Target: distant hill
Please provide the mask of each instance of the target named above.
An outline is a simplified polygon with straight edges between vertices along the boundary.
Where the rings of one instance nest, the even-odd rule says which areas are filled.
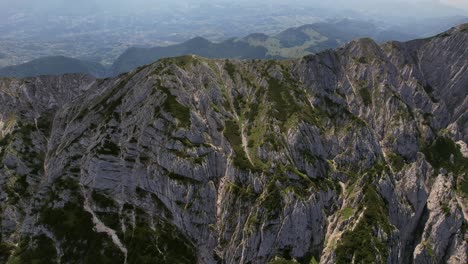
[[[125,51],[114,63],[112,69],[112,73],[115,75],[132,70],[134,68],[147,64],[164,57],[172,57],[187,54],[194,54],[209,58],[237,58],[242,59],[259,58],[266,58],[268,50],[264,47],[258,46],[253,46],[246,42],[232,39],[219,43],[213,43],[206,39],[199,37],[197,37],[183,43],[165,47],[143,48],[131,48]]]
[[[147,64],[164,57],[170,57],[188,54],[193,54],[209,58],[268,59],[295,58],[329,49],[337,47],[356,38],[363,37],[370,37],[378,41],[395,40],[408,40],[417,36],[393,31],[385,31],[376,27],[373,23],[355,20],[346,19],[337,22],[329,23],[317,23],[294,28],[289,28],[278,34],[270,36],[265,34],[259,33],[251,34],[243,38],[233,38],[220,43],[213,43],[206,39],[199,37],[194,38],[186,42],[180,44],[164,47],[142,48],[131,48],[125,51],[115,62],[112,67],[112,74],[115,75],[129,71],[139,66]]]
[[[414,22],[413,27],[399,26],[386,27],[371,22],[352,19],[345,19],[333,22],[324,22],[305,25],[287,29],[275,35],[269,35],[261,33],[254,33],[241,38],[233,38],[217,43],[213,42],[201,37],[196,37],[185,42],[178,44],[162,47],[153,47],[149,48],[133,47],[126,50],[116,59],[109,70],[99,63],[60,56],[39,58],[30,62],[0,69],[0,77],[32,77],[40,75],[58,75],[66,73],[84,73],[99,77],[115,76],[121,73],[128,72],[137,67],[148,64],[165,57],[174,57],[189,54],[199,55],[208,58],[266,59],[280,59],[297,58],[316,53],[329,49],[334,49],[354,39],[368,37],[380,42],[392,40],[404,41],[436,34],[456,22],[468,22],[468,17],[451,17],[449,18],[442,18],[432,21],[423,20]]]
[[[346,19],[331,23],[318,23],[305,25],[294,28],[290,28],[274,36],[264,37],[262,39],[249,36],[243,39],[251,45],[267,47],[268,51],[267,55],[276,57],[291,58],[295,58],[314,53],[320,52],[324,50],[338,47],[354,39],[366,37],[372,38],[379,42],[391,40],[398,40],[400,41],[412,39],[416,35],[407,34],[381,29],[372,23],[363,21]]]
[[[60,56],[52,56],[50,57],[45,57],[33,60],[29,62],[13,66],[10,66],[0,69],[0,77],[33,77],[43,75],[60,75],[68,73],[83,73],[92,75],[96,77],[102,77],[107,76],[107,69],[99,63],[86,61]]]

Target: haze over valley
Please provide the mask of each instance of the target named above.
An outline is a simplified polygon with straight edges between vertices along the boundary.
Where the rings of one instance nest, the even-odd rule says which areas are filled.
[[[334,1],[326,4],[321,1],[299,1],[295,0],[281,1],[186,1],[182,0],[168,1],[159,0],[117,1],[103,1],[87,0],[78,2],[54,0],[39,1],[25,0],[15,2],[2,0],[0,14],[0,54],[0,67],[15,65],[48,56],[63,56],[100,63],[107,67],[111,66],[124,51],[131,47],[152,47],[179,44],[195,37],[202,37],[214,42],[222,42],[232,38],[241,38],[253,33],[275,35],[289,28],[316,23],[337,23],[344,19],[349,19],[374,24],[372,31],[361,30],[356,36],[362,37],[375,36],[375,31],[392,33],[400,40],[406,40],[434,35],[464,22],[468,22],[468,12],[463,5],[455,6],[428,0],[414,1]]]

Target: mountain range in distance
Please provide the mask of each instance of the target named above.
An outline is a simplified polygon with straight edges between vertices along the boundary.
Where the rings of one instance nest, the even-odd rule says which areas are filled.
[[[100,63],[76,59],[63,56],[50,56],[33,60],[23,64],[5,67],[0,69],[0,76],[9,77],[31,77],[43,75],[60,75],[70,73],[84,73],[98,77],[102,77],[107,76],[108,70]]]
[[[0,77],[31,77],[43,75],[59,75],[67,73],[84,73],[99,77],[115,76],[143,65],[149,64],[164,57],[174,57],[189,54],[197,55],[208,58],[266,59],[280,59],[299,58],[303,56],[320,52],[324,50],[336,48],[356,38],[369,37],[379,42],[383,42],[391,40],[404,41],[420,37],[420,35],[407,33],[403,30],[394,30],[382,29],[371,22],[347,19],[334,22],[324,22],[305,25],[287,29],[275,35],[269,35],[261,33],[254,33],[242,38],[232,38],[218,43],[212,42],[202,37],[196,37],[179,44],[157,47],[132,47],[123,52],[110,67],[106,67],[99,63],[80,59],[69,58],[64,56],[54,56],[39,58],[23,64],[5,67],[0,69]]]
[[[161,58],[166,57],[180,56],[186,54],[194,54],[209,58],[228,58],[251,59],[278,59],[297,58],[322,51],[328,49],[336,48],[353,39],[361,37],[370,37],[378,41],[395,40],[407,40],[415,36],[391,31],[382,31],[373,24],[368,22],[346,19],[333,23],[316,23],[287,29],[276,35],[268,35],[260,33],[251,34],[243,38],[233,38],[220,43],[213,43],[200,37],[195,38],[181,44],[165,47],[143,48],[131,48],[124,52],[115,62],[112,67],[112,73],[114,75],[129,71],[139,66],[148,64]]]

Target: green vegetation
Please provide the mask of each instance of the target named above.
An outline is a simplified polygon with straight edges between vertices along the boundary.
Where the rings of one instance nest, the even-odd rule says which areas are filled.
[[[423,147],[422,151],[425,155],[429,163],[437,169],[444,168],[456,174],[468,173],[468,159],[463,156],[458,145],[449,138],[442,137],[438,137],[430,146]]]
[[[8,145],[11,140],[12,136],[11,134],[8,134],[6,135],[2,138],[0,140],[0,147],[4,148],[5,147]]]
[[[319,260],[318,262],[317,259],[314,257],[312,257],[309,264],[319,264]]]
[[[127,263],[131,264],[160,263],[196,263],[196,253],[194,247],[184,235],[175,227],[164,221],[157,221],[155,227],[151,227],[147,224],[151,221],[141,212],[137,210],[135,227],[127,229],[123,238],[123,240],[128,250]]]
[[[364,87],[359,89],[359,94],[365,105],[368,106],[372,104],[372,96],[368,88]]]
[[[466,174],[463,179],[460,179],[457,183],[457,190],[466,198],[468,198],[468,178]]]
[[[116,207],[116,205],[115,201],[103,193],[95,190],[93,190],[91,196],[93,200],[96,204],[97,205],[104,208],[112,207]]]
[[[107,234],[95,232],[92,215],[83,208],[84,198],[81,196],[78,183],[70,178],[62,178],[57,181],[51,191],[47,201],[40,212],[39,222],[51,231],[61,243],[61,250],[63,254],[59,261],[63,263],[74,263],[78,260],[82,263],[123,263],[124,255]],[[157,262],[166,263],[194,263],[196,259],[196,253],[193,245],[177,228],[162,218],[158,219],[153,219],[142,210],[126,203],[121,212],[96,212],[96,216],[105,224],[115,230],[128,251],[127,263],[153,263]],[[48,256],[48,260],[53,261],[55,247],[51,247],[45,242],[39,243],[44,249],[39,252],[33,250],[23,251],[16,250],[14,256],[18,255],[19,262],[11,263],[52,263],[45,261],[36,262],[32,261],[21,262],[22,260],[39,259],[40,253]],[[102,193],[94,191],[91,196],[94,201],[102,207],[117,209],[114,201]],[[53,207],[54,201],[58,200],[57,191],[63,192],[65,189],[70,193],[70,199],[60,208]],[[161,205],[161,201],[152,195],[158,209]],[[131,216],[136,216],[134,223]],[[35,244],[27,242],[28,246]],[[123,223],[127,228],[122,228]],[[145,190],[139,190],[140,194]],[[163,214],[170,217],[168,213]]]
[[[120,80],[118,84],[111,89],[110,89],[104,94],[98,98],[93,102],[93,106],[90,108],[81,108],[76,118],[77,120],[81,120],[92,110],[96,110],[100,109],[102,115],[108,119],[115,117],[119,120],[120,118],[115,110],[122,102],[124,94],[121,90],[124,88],[137,72],[130,74],[126,74],[122,80]],[[117,99],[112,97],[120,92],[121,93]]]
[[[459,26],[461,27],[460,30],[462,32],[468,31],[468,24],[463,24]]]
[[[283,200],[283,196],[287,196],[291,192],[297,200],[310,198],[311,193],[315,191],[326,190],[339,190],[339,184],[335,183],[328,179],[322,178],[314,179],[310,178],[304,173],[298,170],[294,166],[281,164],[274,168],[274,172],[268,172],[268,181],[266,187],[258,198],[256,198],[260,208],[265,208],[264,215],[269,219],[273,219],[278,216],[281,211]],[[300,178],[296,179],[292,178],[293,175]],[[250,196],[254,197],[255,195]]]
[[[41,213],[40,220],[43,224],[53,231],[54,235],[62,242],[62,250],[64,254],[60,262],[73,262],[74,260],[81,259],[86,263],[117,263],[123,261],[123,254],[113,243],[107,235],[101,233],[97,233],[93,230],[94,226],[91,214],[85,211],[80,202],[75,201],[79,203],[70,202],[66,203],[63,208],[51,209],[53,208],[44,208]]]
[[[340,217],[342,220],[346,220],[350,218],[354,215],[355,211],[355,209],[354,208],[346,207],[348,208],[344,208],[341,212],[341,217]]]
[[[44,235],[40,235],[31,238],[27,237],[22,238],[19,244],[15,250],[7,263],[10,264],[20,264],[24,263],[39,264],[48,263],[52,264],[57,263],[57,253],[55,248],[54,243],[51,239]]]
[[[354,229],[345,231],[342,235],[336,249],[336,257],[337,263],[350,263],[354,260],[354,263],[385,263],[388,255],[388,249],[385,241],[382,241],[378,234],[382,232],[388,235],[392,232],[393,228],[388,219],[387,205],[376,189],[372,182],[376,176],[382,173],[386,168],[382,164],[378,163],[363,176],[364,185],[362,189],[363,197],[359,204],[357,211],[363,213]],[[350,210],[347,211],[349,216]]]
[[[203,58],[192,55],[187,55],[171,57],[167,58],[167,53],[165,56],[166,58],[161,59],[160,62],[161,63],[165,65],[175,64],[180,67],[185,69],[187,66],[194,65],[200,62]],[[155,59],[150,62],[157,60]]]
[[[168,177],[180,183],[190,185],[190,184],[195,185],[193,184],[198,184],[201,183],[197,180],[189,177],[187,177],[183,175],[172,172],[166,171]]]
[[[274,78],[270,78],[268,81],[269,88],[268,89],[268,95],[270,99],[273,103],[274,108],[272,110],[272,115],[280,121],[285,123],[291,115],[296,112],[300,111],[299,107],[292,96],[289,92],[287,85],[282,85],[278,79]]]
[[[458,145],[450,139],[445,137],[438,137],[431,145],[423,147],[422,151],[430,164],[437,170],[443,168],[449,171],[454,173],[457,178],[457,189],[464,197],[468,198],[468,159],[463,156]]]
[[[354,258],[354,263],[377,263],[375,262],[385,263],[385,260],[388,254],[388,250],[386,244],[377,237],[376,229],[382,228],[381,223],[387,221],[385,216],[382,213],[380,208],[371,208],[365,210],[364,215],[354,230],[348,230],[343,233],[336,249],[336,257],[337,263],[351,263]]]
[[[276,184],[277,184],[277,178],[282,176],[275,175],[277,176],[272,176],[272,178],[267,185],[265,190],[262,194],[260,198],[260,206],[266,210],[267,215],[268,219],[272,219],[276,218],[279,214],[282,207],[282,198],[280,190]]]
[[[224,135],[229,142],[235,153],[234,159],[233,161],[235,166],[241,169],[245,169],[253,171],[257,171],[260,170],[256,167],[249,161],[242,145],[242,141],[240,128],[236,121],[232,120],[226,120],[225,123]]]
[[[177,119],[182,127],[190,127],[191,123],[190,116],[190,108],[186,106],[183,105],[177,101],[177,97],[173,95],[172,94],[169,89],[160,85],[159,89],[166,94],[166,99],[162,106],[163,109],[169,113],[170,113],[174,116],[173,117]]]
[[[431,263],[436,263],[437,261],[436,257],[435,256],[433,246],[430,240],[425,240],[425,239],[421,241],[421,244],[424,249],[426,249],[426,250],[428,254],[431,258]]]
[[[250,200],[255,198],[258,196],[257,195],[254,191],[252,186],[250,185],[246,186],[239,183],[229,182],[229,192],[233,194],[233,195],[237,197],[241,197],[246,200]]]
[[[119,213],[115,212],[112,212],[107,211],[103,212],[95,212],[95,214],[99,219],[102,223],[103,223],[108,227],[114,230],[116,230],[117,235],[122,235],[122,232],[120,231],[121,227],[121,223],[120,218],[121,220]]]
[[[253,213],[251,213],[247,219],[244,228],[244,230],[251,234],[255,232],[256,229],[255,229],[261,222],[259,218],[259,216],[257,212]]]
[[[448,204],[447,203],[443,203],[441,206],[443,211],[446,216],[450,215],[451,210]]]
[[[163,217],[166,219],[171,219],[173,218],[173,214],[172,213],[158,197],[156,194],[152,193],[151,194],[151,199],[156,208],[160,212],[162,212]]]
[[[44,113],[37,121],[37,127],[44,135],[49,136],[51,132],[52,128],[53,118],[54,120],[54,114],[52,113]]]
[[[359,63],[364,64],[368,63],[368,59],[365,57],[359,57],[357,60]]]
[[[270,111],[270,115],[281,122],[281,128],[282,132],[286,132],[289,129],[295,127],[298,123],[303,121],[312,125],[320,126],[323,115],[321,112],[316,109],[312,108],[308,100],[306,92],[299,88],[297,83],[292,78],[285,68],[281,66],[283,78],[282,82],[279,79],[266,76],[268,83],[267,100],[272,103]]]
[[[231,78],[232,79],[234,80],[235,79],[235,75],[236,69],[234,64],[228,60],[226,60],[225,63],[225,67],[224,67],[225,69],[228,73]]]
[[[11,175],[8,180],[7,184],[5,185],[5,189],[4,189],[8,196],[9,202],[13,204],[17,203],[21,198],[29,197],[30,196],[27,191],[29,185],[27,181],[27,175],[21,175],[23,176],[15,175]]]
[[[264,87],[254,84],[252,80],[247,78],[243,78],[244,82],[253,90],[253,94],[247,95],[235,94],[231,104],[226,103],[225,108],[236,112],[240,120],[231,119],[225,122],[224,136],[228,139],[235,152],[234,163],[239,168],[258,172],[268,170],[271,166],[268,162],[259,158],[257,154],[260,147],[265,147],[275,151],[281,151],[283,146],[283,134],[303,122],[321,127],[323,118],[325,114],[319,110],[312,107],[308,101],[306,92],[299,88],[286,69],[288,63],[279,63],[271,61],[267,61],[259,64],[260,70],[264,72],[264,77],[268,83],[268,87]],[[268,72],[274,67],[278,67],[282,74],[282,78],[271,77]],[[238,70],[231,62],[227,61],[224,68],[232,75]],[[247,139],[247,150],[242,146],[241,127],[245,123],[244,131]],[[228,91],[224,91],[225,102],[230,102],[230,95]],[[278,125],[282,133],[278,134],[274,132],[274,126]]]
[[[14,250],[15,248],[15,246],[11,244],[4,242],[1,241],[1,234],[0,237],[0,263],[6,263],[8,259]],[[0,220],[1,222],[1,217]],[[1,214],[1,210],[0,212]]]
[[[135,192],[137,195],[139,199],[143,199],[148,196],[148,192],[144,190],[144,189],[140,187],[136,187]]]
[[[280,257],[275,257],[274,259],[268,262],[268,264],[297,264],[300,263],[295,260],[290,260]]]
[[[120,151],[121,151],[120,147],[110,139],[109,135],[107,135],[102,144],[97,150],[97,152],[98,154],[115,156],[116,157],[120,155]]]
[[[68,190],[71,196],[70,201],[66,202],[62,208],[51,207],[57,198],[56,191],[52,190],[46,203],[40,211],[39,222],[52,231],[56,238],[61,242],[63,255],[60,260],[60,262],[70,263],[80,259],[84,263],[119,263],[123,261],[123,253],[118,249],[107,235],[103,233],[98,233],[94,231],[94,224],[92,221],[92,215],[84,210],[83,205],[84,200],[79,191],[79,187],[77,182],[70,178],[60,178],[54,185],[58,191],[64,190]]]
[[[406,163],[405,164],[405,160],[402,156],[395,153],[388,153],[387,156],[389,163],[391,166],[394,172],[400,172],[403,168]]]
[[[6,135],[0,141],[0,157],[3,157],[7,152],[12,153],[20,160],[12,164],[0,164],[1,168],[5,167],[8,168],[7,175],[7,180],[4,185],[4,191],[8,197],[8,203],[15,204],[21,200],[24,200],[30,197],[30,192],[27,191],[30,187],[30,181],[33,176],[40,175],[43,171],[43,163],[45,156],[44,152],[40,152],[36,146],[45,143],[42,137],[33,137],[34,133],[39,133],[34,123],[24,123],[18,120],[12,132]],[[21,162],[31,169],[27,174],[17,174],[16,169]],[[32,137],[39,138],[33,142]],[[14,117],[11,121],[6,122],[15,122]]]

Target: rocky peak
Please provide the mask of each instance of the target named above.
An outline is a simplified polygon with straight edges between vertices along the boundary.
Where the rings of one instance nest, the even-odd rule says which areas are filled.
[[[1,219],[0,260],[7,263],[29,262],[84,263],[276,263],[388,263],[467,262],[466,208],[468,160],[457,145],[466,145],[466,102],[455,97],[466,96],[466,30],[461,29],[429,39],[405,43],[396,42],[379,45],[368,39],[356,40],[337,50],[289,61],[239,60],[212,60],[192,55],[162,60],[114,78],[96,81],[84,76],[32,79],[35,85],[26,85],[27,80],[10,79],[3,81],[0,97],[9,107],[1,108],[2,123],[0,183]],[[49,117],[39,124],[32,118],[44,108],[51,109]],[[444,82],[429,76],[440,72]],[[31,105],[31,98],[38,101],[38,106]],[[13,116],[17,121],[8,123]]]

